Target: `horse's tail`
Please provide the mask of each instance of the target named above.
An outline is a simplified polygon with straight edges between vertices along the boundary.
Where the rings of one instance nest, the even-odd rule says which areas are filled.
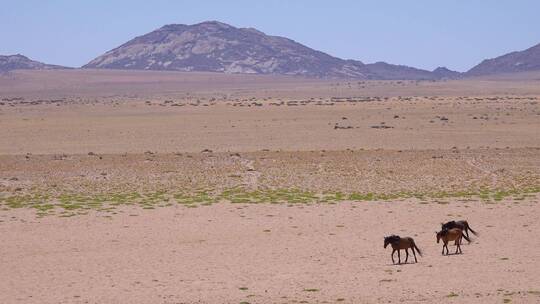
[[[422,256],[422,252],[421,251],[416,245],[413,239],[413,248],[417,251],[420,256]]]
[[[466,239],[470,244],[471,242],[471,240],[466,236],[467,235],[462,232],[462,237]]]
[[[478,233],[473,230],[469,225],[467,222],[467,227],[466,228],[472,232],[475,236],[478,236]]]

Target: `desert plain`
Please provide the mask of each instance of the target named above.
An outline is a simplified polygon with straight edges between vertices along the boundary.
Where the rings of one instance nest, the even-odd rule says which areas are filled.
[[[0,277],[0,303],[483,303],[540,303],[540,224],[538,220],[540,192],[540,74],[531,73],[444,81],[323,80],[280,76],[233,75],[210,73],[145,72],[88,70],[59,70],[51,71],[15,71],[0,76]],[[463,246],[463,254],[443,256],[434,236],[443,221],[465,218],[479,234]],[[390,249],[383,249],[383,237],[392,234],[413,237],[423,253],[417,263],[391,264]]]

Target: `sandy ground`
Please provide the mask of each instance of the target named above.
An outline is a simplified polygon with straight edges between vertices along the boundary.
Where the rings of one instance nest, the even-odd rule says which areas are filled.
[[[0,92],[7,97],[22,97],[38,99],[57,98],[118,99],[145,97],[183,98],[188,96],[202,98],[211,96],[222,99],[255,97],[259,99],[271,97],[294,98],[304,98],[368,96],[470,96],[491,94],[496,95],[540,95],[540,72],[535,72],[503,75],[486,78],[475,78],[457,81],[388,81],[370,80],[309,79],[297,77],[258,75],[184,72],[98,70],[83,70],[15,71],[0,75]]]
[[[540,79],[537,74],[439,82],[318,80],[286,77],[189,73],[74,70],[66,71],[18,71],[0,75],[0,278],[0,303],[422,303],[540,303],[540,242],[537,238],[540,182]],[[442,256],[434,235],[441,222],[452,219],[465,219],[481,234],[463,248],[464,255]],[[424,253],[417,264],[391,265],[390,249],[383,249],[383,236],[391,234],[413,237]],[[239,197],[222,195],[231,189],[240,189],[241,201],[263,199],[259,204],[230,203]],[[280,191],[286,201],[272,205],[272,191]]]
[[[89,153],[199,152],[205,149],[216,151],[249,152],[265,150],[305,151],[316,150],[377,149],[409,150],[496,147],[501,148],[538,147],[540,142],[540,78],[531,77],[527,80],[471,80],[432,82],[400,81],[329,81],[284,77],[197,73],[62,70],[58,71],[17,71],[0,77],[0,154],[84,154]]]
[[[305,106],[280,106],[240,107],[220,104],[212,106],[151,106],[141,103],[125,103],[116,106],[110,105],[22,106],[16,107],[0,106],[0,154],[108,153],[143,152],[150,150],[156,152],[199,152],[203,150],[242,152],[268,149],[293,151],[363,149],[436,149],[494,147],[536,147],[540,141],[540,105],[536,99],[517,100],[505,98],[495,101],[462,101],[452,97],[437,101],[420,98],[414,101],[404,101],[372,102],[326,106],[309,105]]]
[[[17,213],[17,220],[4,216],[0,224],[2,280],[0,284],[0,302],[5,303],[329,303],[394,303],[398,302],[423,303],[502,303],[506,298],[515,303],[534,303],[540,301],[540,261],[537,214],[540,209],[537,198],[524,201],[493,204],[454,202],[447,204],[409,202],[347,203],[288,207],[284,205],[239,205],[221,204],[198,208],[171,207],[154,210],[126,209],[111,219],[95,214],[67,219],[54,217],[36,219],[31,215]],[[472,227],[481,233],[472,244],[463,246],[463,255],[441,256],[441,244],[436,244],[434,232],[442,220],[457,218],[468,218]],[[414,237],[424,256],[419,258],[419,263],[396,266],[391,263],[389,249],[383,250],[383,236],[392,233]]]

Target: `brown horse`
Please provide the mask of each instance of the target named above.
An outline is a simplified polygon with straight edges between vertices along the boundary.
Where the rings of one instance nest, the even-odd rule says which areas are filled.
[[[470,238],[468,231],[470,230],[473,234],[477,236],[479,234],[476,232],[471,228],[466,220],[461,220],[459,221],[450,221],[446,223],[441,223],[441,230],[446,230],[454,228],[458,228],[462,230],[467,237],[467,239],[469,243],[471,242],[468,238]]]
[[[397,250],[398,254],[398,264],[401,264],[400,255],[400,250],[405,248],[406,256],[405,263],[407,263],[409,255],[408,251],[409,247],[414,255],[415,263],[417,263],[417,259],[416,257],[415,250],[422,256],[420,249],[416,245],[412,237],[401,237],[396,235],[392,235],[384,238],[384,248],[391,244],[393,250],[391,256],[393,264],[395,264],[394,258],[394,254]]]
[[[461,229],[457,228],[454,228],[450,229],[446,229],[439,231],[441,232],[436,232],[437,239],[437,243],[439,243],[442,238],[443,244],[442,255],[444,255],[444,250],[446,247],[446,252],[447,256],[449,254],[448,243],[448,242],[453,241],[455,241],[456,249],[456,250],[455,254],[462,253],[461,246],[460,247],[462,238],[463,238],[467,239],[470,243],[470,241],[463,233]]]

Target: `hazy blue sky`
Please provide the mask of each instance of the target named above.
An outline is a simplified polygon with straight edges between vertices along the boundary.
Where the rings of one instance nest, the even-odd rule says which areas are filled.
[[[0,0],[0,54],[20,53],[39,61],[70,66],[79,66],[134,37],[171,23],[191,24],[207,20],[216,20],[240,27],[254,27],[268,34],[285,36],[308,46],[342,58],[356,59],[365,62],[383,61],[429,69],[442,66],[461,71],[468,69],[483,59],[497,56],[510,51],[525,49],[540,42],[540,1],[497,0],[489,1],[474,0],[330,1],[307,0],[303,1],[232,1],[202,1],[130,0],[122,1],[90,0],[86,1],[62,0]]]

